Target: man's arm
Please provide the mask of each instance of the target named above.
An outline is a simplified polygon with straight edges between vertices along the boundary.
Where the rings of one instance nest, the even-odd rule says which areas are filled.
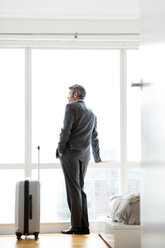
[[[95,124],[92,134],[92,146],[93,156],[96,163],[97,163],[101,162],[100,153],[99,142],[97,128],[97,119],[95,120]]]
[[[70,134],[71,132],[72,126],[74,122],[74,110],[72,109],[70,104],[67,104],[65,109],[65,113],[63,127],[61,130],[60,137],[57,150],[56,155],[57,157],[57,154],[61,157],[64,152],[64,151],[66,147],[67,142],[68,144]]]

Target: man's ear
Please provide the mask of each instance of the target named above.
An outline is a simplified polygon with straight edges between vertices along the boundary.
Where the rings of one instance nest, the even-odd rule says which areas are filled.
[[[73,97],[75,100],[78,96],[77,92],[75,92],[73,96]]]

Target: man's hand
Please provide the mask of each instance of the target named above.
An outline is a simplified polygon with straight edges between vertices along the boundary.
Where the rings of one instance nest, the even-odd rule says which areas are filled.
[[[61,153],[59,153],[59,157],[62,157],[64,155]]]
[[[103,161],[97,162],[100,163],[108,163],[110,161],[106,160],[108,161],[105,160]]]

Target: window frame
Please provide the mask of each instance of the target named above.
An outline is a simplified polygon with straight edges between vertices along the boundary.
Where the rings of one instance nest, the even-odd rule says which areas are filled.
[[[127,100],[126,70],[127,66],[126,61],[126,51],[129,49],[139,49],[139,41],[105,41],[95,41],[91,42],[83,41],[76,43],[73,41],[66,41],[61,41],[52,44],[52,42],[48,41],[44,44],[40,41],[25,41],[19,42],[15,41],[11,42],[7,41],[4,46],[4,44],[0,42],[0,49],[11,48],[25,48],[25,163],[21,164],[0,164],[0,169],[24,169],[25,174],[23,175],[26,177],[32,177],[32,170],[37,168],[38,165],[32,163],[32,153],[31,149],[32,145],[32,84],[32,48],[39,49],[93,49],[115,49],[120,50],[120,162],[110,162],[101,164],[101,168],[118,168],[120,172],[120,185],[119,192],[122,193],[127,192],[127,170],[130,168],[140,168],[141,166],[140,162],[128,161],[127,158],[127,106],[126,98]],[[60,163],[40,163],[40,169],[56,169],[60,168]],[[89,168],[95,168],[99,166],[94,163],[90,163]]]

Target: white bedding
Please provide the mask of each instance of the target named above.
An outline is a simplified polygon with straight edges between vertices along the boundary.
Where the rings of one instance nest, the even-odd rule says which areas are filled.
[[[116,195],[110,198],[108,209],[108,217],[109,217],[114,221],[120,222],[125,224],[134,225],[140,225],[140,195],[138,194],[122,194],[120,195]]]

